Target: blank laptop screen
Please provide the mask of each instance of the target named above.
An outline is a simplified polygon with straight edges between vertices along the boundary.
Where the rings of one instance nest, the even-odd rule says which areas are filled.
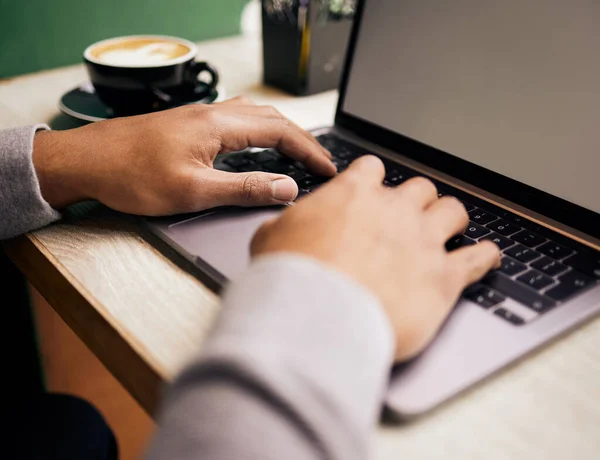
[[[348,82],[343,111],[594,211],[600,214],[600,0],[367,0]]]

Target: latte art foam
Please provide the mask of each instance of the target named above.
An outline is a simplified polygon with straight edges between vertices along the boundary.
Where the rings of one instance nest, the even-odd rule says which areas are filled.
[[[136,39],[134,40],[125,40],[118,42],[104,45],[100,45],[91,51],[92,56],[99,61],[108,65],[121,66],[133,66],[154,65],[168,62],[177,58],[185,55],[190,52],[189,48],[183,44],[171,41],[162,41],[147,39]]]

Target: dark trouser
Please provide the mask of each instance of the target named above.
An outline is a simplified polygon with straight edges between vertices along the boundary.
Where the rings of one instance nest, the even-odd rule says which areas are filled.
[[[28,436],[31,441],[32,459],[39,460],[117,460],[118,452],[116,440],[111,430],[100,413],[89,403],[81,399],[71,396],[55,394],[43,394],[29,406],[31,411],[29,422],[25,424]]]

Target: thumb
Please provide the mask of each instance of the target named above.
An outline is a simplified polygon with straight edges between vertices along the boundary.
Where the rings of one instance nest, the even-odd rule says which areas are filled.
[[[283,204],[294,200],[298,193],[298,187],[294,180],[284,175],[261,172],[233,173],[211,169],[203,171],[201,195],[207,207],[226,206],[259,206]]]

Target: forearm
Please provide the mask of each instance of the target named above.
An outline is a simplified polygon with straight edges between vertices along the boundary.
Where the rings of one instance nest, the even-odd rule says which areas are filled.
[[[371,431],[377,419],[393,353],[392,333],[375,297],[352,281],[310,260],[294,256],[275,256],[259,260],[228,292],[224,299],[222,314],[198,361],[190,365],[177,380],[169,394],[159,423],[161,427],[148,454],[150,459],[233,458],[287,459],[359,459],[366,458]]]
[[[8,238],[45,225],[60,218],[60,214],[54,209],[42,195],[32,156],[35,131],[47,129],[46,125],[36,125],[0,131],[0,239]]]
[[[72,204],[91,198],[90,193],[85,190],[91,188],[89,177],[92,164],[86,156],[93,155],[90,151],[85,152],[85,136],[80,135],[81,128],[64,131],[52,131],[38,132],[34,137],[32,158],[42,195],[47,202],[55,209],[63,209]]]

